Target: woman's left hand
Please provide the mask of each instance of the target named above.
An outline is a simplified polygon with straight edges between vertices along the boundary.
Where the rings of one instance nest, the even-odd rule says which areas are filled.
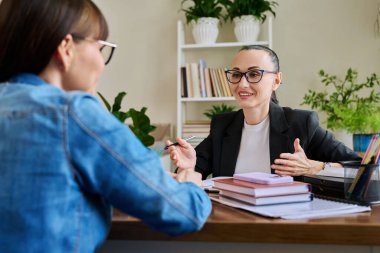
[[[274,169],[276,174],[283,175],[298,176],[308,174],[315,174],[322,170],[323,166],[323,162],[308,159],[305,153],[300,144],[299,138],[295,138],[294,145],[295,153],[281,153],[279,158],[275,159],[274,164],[272,164],[271,168]]]
[[[202,187],[202,175],[194,170],[195,169],[179,169],[177,173],[178,174],[172,174],[173,178],[177,180],[179,182],[192,182],[199,186],[200,187]]]

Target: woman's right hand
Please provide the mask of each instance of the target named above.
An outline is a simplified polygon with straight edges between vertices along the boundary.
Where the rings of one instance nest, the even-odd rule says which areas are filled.
[[[173,145],[168,148],[168,151],[170,155],[170,157],[172,161],[175,166],[181,169],[193,169],[195,168],[196,160],[196,153],[193,147],[187,142],[179,137],[175,138],[179,145]],[[173,143],[167,140],[166,145],[169,145]]]

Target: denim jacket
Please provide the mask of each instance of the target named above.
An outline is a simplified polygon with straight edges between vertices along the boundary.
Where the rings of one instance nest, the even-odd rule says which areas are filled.
[[[170,177],[162,168],[159,157],[152,151],[145,147],[141,143],[128,128],[103,108],[96,97],[83,92],[66,92],[46,83],[37,76],[30,74],[21,74],[0,85],[0,218],[0,252],[78,252],[82,253],[93,252],[105,239],[109,230],[111,218],[111,205],[143,221],[153,229],[172,235],[177,235],[201,229],[211,210],[210,200],[201,188],[192,183],[179,183]]]

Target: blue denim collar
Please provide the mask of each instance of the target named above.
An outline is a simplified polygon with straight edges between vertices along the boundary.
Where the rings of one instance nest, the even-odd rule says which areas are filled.
[[[38,76],[34,74],[30,73],[22,73],[14,76],[9,79],[8,82],[15,83],[19,83],[37,86],[46,85],[48,85],[48,83],[47,83]]]

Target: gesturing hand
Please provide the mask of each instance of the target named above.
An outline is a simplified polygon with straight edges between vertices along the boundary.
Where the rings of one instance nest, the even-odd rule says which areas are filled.
[[[276,174],[283,175],[297,176],[301,175],[310,174],[315,174],[321,170],[324,163],[308,159],[305,153],[300,144],[299,138],[295,138],[294,145],[295,153],[281,153],[279,158],[275,159],[274,163],[271,167],[274,169]]]
[[[189,168],[193,169],[195,168],[196,160],[196,153],[194,149],[189,143],[178,137],[176,139],[179,145],[174,145],[169,147],[168,150],[171,159],[174,165],[182,169],[189,169]],[[172,144],[169,140],[165,143],[168,145]]]

